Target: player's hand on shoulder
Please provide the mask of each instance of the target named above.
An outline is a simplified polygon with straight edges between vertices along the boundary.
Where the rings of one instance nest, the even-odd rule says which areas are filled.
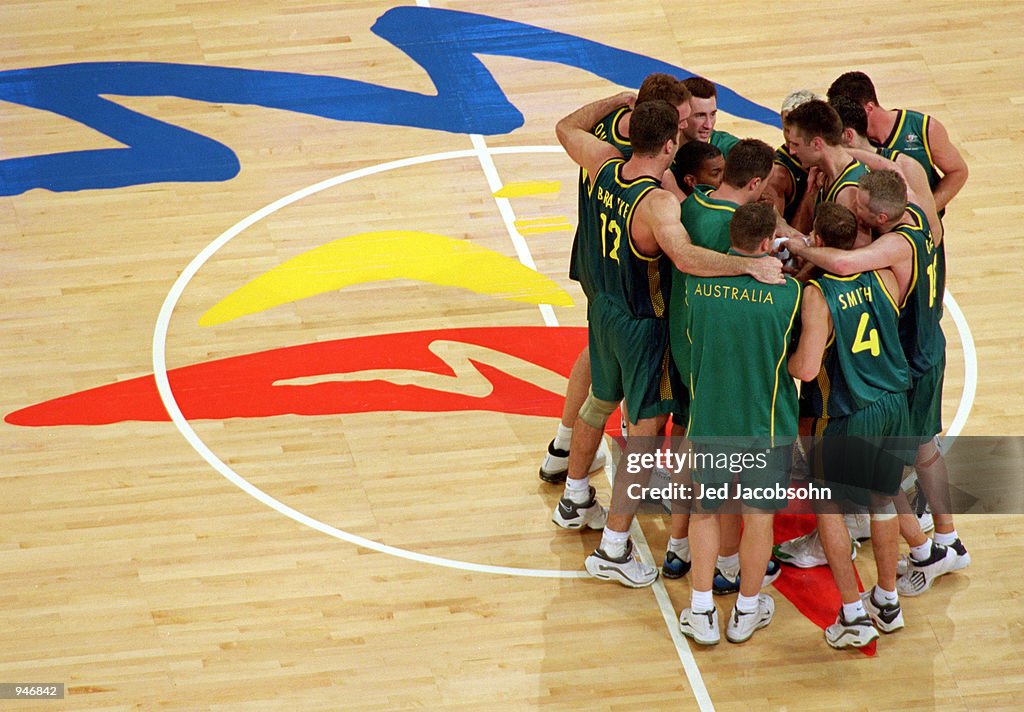
[[[775,257],[769,256],[757,258],[751,258],[748,270],[748,274],[764,284],[785,284],[785,279],[782,262]]]

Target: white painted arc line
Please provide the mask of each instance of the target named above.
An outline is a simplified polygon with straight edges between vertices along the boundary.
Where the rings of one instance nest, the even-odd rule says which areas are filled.
[[[529,249],[528,244],[515,226],[516,218],[509,199],[496,196],[503,186],[503,182],[500,177],[490,151],[483,136],[478,134],[472,134],[471,139],[490,191],[494,199],[518,258],[521,264],[536,272],[536,264]],[[558,326],[558,322],[551,304],[538,305],[546,326]]]
[[[227,230],[196,255],[175,281],[161,307],[154,329],[152,353],[154,376],[158,393],[174,425],[194,450],[220,474],[258,501],[299,523],[336,538],[364,548],[419,562],[467,571],[505,575],[568,579],[587,578],[586,572],[551,569],[532,569],[486,565],[443,558],[409,551],[387,545],[338,529],[297,511],[260,490],[235,472],[209,449],[184,417],[170,387],[166,361],[166,342],[171,316],[188,284],[208,260],[236,236],[262,219],[291,204],[318,192],[357,179],[387,171],[435,161],[477,157],[475,148],[408,158],[368,167],[330,178],[294,192],[275,201],[246,217]],[[509,147],[495,151],[501,153],[562,153],[561,147],[538,146],[534,147]]]
[[[950,292],[946,291],[942,302],[949,311],[957,328],[960,338],[964,361],[964,382],[960,402],[953,420],[947,430],[945,437],[940,440],[943,453],[948,449],[945,438],[949,439],[950,446],[954,438],[962,432],[971,411],[976,394],[978,376],[977,355],[972,333],[966,318],[954,297]]]

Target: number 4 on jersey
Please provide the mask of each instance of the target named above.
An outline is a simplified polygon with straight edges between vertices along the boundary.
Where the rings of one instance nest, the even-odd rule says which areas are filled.
[[[876,328],[867,329],[869,322],[869,314],[865,313],[861,315],[851,352],[855,354],[868,349],[873,357],[878,357],[880,353],[880,346],[878,332]]]

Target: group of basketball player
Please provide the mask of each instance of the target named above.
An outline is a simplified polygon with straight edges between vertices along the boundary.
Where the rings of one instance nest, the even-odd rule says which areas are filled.
[[[781,106],[784,144],[778,148],[716,130],[717,96],[713,82],[651,74],[635,96],[626,92],[582,107],[559,121],[555,133],[570,157],[580,166],[579,222],[569,270],[588,298],[589,341],[571,371],[562,420],[539,473],[543,481],[566,486],[552,518],[563,529],[604,529],[600,545],[584,562],[591,576],[636,588],[653,584],[660,570],[636,556],[628,532],[639,503],[630,484],[645,483],[651,470],[615,476],[610,510],[599,503],[588,476],[606,463],[600,446],[607,420],[620,405],[628,427],[628,450],[649,452],[657,448],[669,417],[688,452],[713,456],[676,478],[692,496],[673,499],[670,537],[661,573],[671,579],[691,573],[691,605],[680,614],[680,631],[702,645],[719,643],[720,628],[713,594],[739,593],[725,627],[728,641],[742,643],[773,620],[774,600],[761,589],[779,577],[781,565],[830,566],[843,603],[824,635],[833,648],[860,647],[905,625],[899,597],[920,595],[940,576],[971,563],[953,524],[945,466],[938,443],[945,351],[941,320],[946,268],[941,214],[968,178],[966,165],[939,121],[919,112],[882,108],[868,76],[851,71],[833,81],[826,100],[805,89],[789,94]],[[790,479],[806,477],[826,495],[813,501],[818,525],[811,533],[773,547],[773,513],[786,507]],[[852,561],[860,541],[871,538],[878,583],[860,594]],[[902,487],[905,465],[915,469],[920,507],[913,510]],[[758,453],[758,467],[733,468],[738,455]],[[901,533],[911,550],[901,558],[898,540]],[[734,502],[723,495],[738,483]]]

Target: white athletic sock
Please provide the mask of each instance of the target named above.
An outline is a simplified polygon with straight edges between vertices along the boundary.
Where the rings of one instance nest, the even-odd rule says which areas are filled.
[[[950,546],[959,538],[955,529],[953,532],[947,533],[933,532],[933,540],[937,543],[944,546]]]
[[[931,554],[932,544],[932,539],[928,538],[921,546],[911,547],[910,554],[912,559],[919,562],[927,560]]]
[[[898,601],[898,595],[896,591],[887,591],[876,585],[873,597],[878,603],[889,605],[896,604]]]
[[[566,427],[559,422],[554,443],[554,448],[567,451],[570,447],[573,430],[571,427]]]
[[[626,544],[629,538],[629,534],[628,530],[624,532],[617,532],[605,526],[603,531],[600,548],[611,558],[619,558],[625,554]]]
[[[694,612],[706,612],[712,610],[714,607],[713,599],[711,590],[703,591],[691,590],[691,607]]]
[[[580,479],[567,478],[565,484],[564,497],[577,504],[585,504],[590,500],[589,489],[589,474]]]
[[[852,603],[846,603],[842,604],[843,618],[846,622],[851,622],[859,617],[866,616],[867,614],[862,601],[859,599]]]
[[[689,560],[690,556],[690,551],[688,537],[678,538],[679,539],[670,537],[667,550],[676,554],[685,560]]]
[[[737,597],[736,604],[736,608],[742,613],[752,613],[758,610],[758,596],[747,597],[740,593]]]
[[[718,555],[716,566],[721,571],[738,569],[739,565],[739,553],[738,553],[725,557]]]

